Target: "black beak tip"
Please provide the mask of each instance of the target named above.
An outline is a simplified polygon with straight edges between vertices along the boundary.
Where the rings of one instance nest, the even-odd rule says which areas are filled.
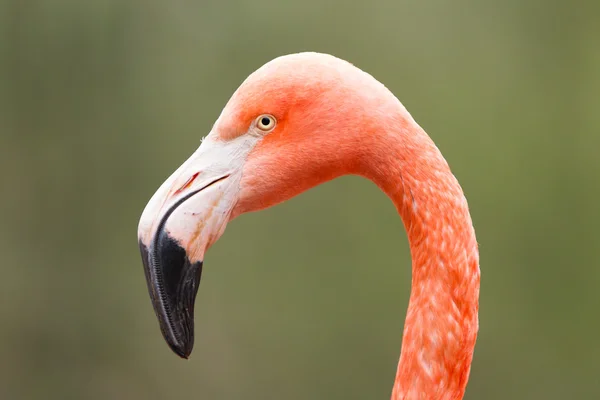
[[[193,349],[194,343],[194,303],[200,281],[203,262],[190,262],[184,249],[162,229],[149,247],[140,242],[139,244],[150,295],[163,337],[173,352],[183,359],[188,359]]]
[[[183,359],[188,359],[191,354],[193,347],[193,340],[191,343],[177,344],[173,343],[170,341],[168,341],[169,346],[173,352]]]

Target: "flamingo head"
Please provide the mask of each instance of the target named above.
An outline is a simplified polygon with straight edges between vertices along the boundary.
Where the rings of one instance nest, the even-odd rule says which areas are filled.
[[[388,90],[373,78],[350,64],[332,56],[314,53],[302,53],[278,58],[266,64],[248,77],[230,99],[208,135],[203,139],[198,149],[163,183],[150,200],[142,214],[139,224],[138,236],[149,292],[163,336],[174,352],[185,359],[191,354],[194,341],[194,303],[200,279],[205,252],[222,234],[228,222],[240,214],[266,208],[290,198],[318,184],[348,173],[360,174],[365,161],[370,155],[364,140],[365,135],[376,134],[390,101],[397,102]]]

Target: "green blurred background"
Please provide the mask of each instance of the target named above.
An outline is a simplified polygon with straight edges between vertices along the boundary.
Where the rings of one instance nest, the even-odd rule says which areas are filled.
[[[196,307],[197,341],[191,360],[182,361],[164,344],[149,300],[136,241],[137,221],[145,204],[164,179],[197,147],[233,91],[249,73],[277,55],[309,50],[331,53],[350,61],[387,84],[441,148],[467,194],[480,244],[482,277],[480,331],[466,399],[600,399],[599,356],[600,257],[598,250],[600,174],[600,3],[591,1],[375,1],[307,0],[291,3],[264,0],[217,2],[138,0],[1,0],[0,5],[0,260],[0,399],[386,399],[391,394],[410,286],[410,257],[403,227],[391,202],[368,181],[349,176],[317,188],[273,209],[238,218],[209,253]]]

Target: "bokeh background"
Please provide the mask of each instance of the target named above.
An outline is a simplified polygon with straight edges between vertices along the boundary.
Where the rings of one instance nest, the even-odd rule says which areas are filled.
[[[387,84],[441,148],[467,194],[480,244],[482,277],[480,331],[466,399],[600,399],[598,370],[600,326],[599,204],[600,182],[600,2],[544,0],[372,1],[311,0],[280,2],[266,0],[209,2],[141,0],[1,0],[0,9],[0,399],[387,399],[391,393],[410,287],[410,257],[404,229],[391,202],[368,181],[349,176],[317,188],[273,209],[238,218],[209,253],[196,306],[197,341],[192,358],[186,362],[173,355],[162,339],[149,300],[136,241],[137,221],[145,204],[162,181],[197,147],[233,91],[249,73],[278,55],[307,50],[326,52],[347,59]]]

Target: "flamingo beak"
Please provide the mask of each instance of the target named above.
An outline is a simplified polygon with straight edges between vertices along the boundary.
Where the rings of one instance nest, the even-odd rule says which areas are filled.
[[[237,199],[241,174],[241,168],[227,156],[228,151],[223,154],[224,145],[212,140],[205,140],[197,151],[161,186],[151,199],[142,214],[138,229],[138,240],[150,297],[164,338],[172,350],[182,358],[189,358],[194,344],[194,304],[200,281],[205,252],[223,233]]]

